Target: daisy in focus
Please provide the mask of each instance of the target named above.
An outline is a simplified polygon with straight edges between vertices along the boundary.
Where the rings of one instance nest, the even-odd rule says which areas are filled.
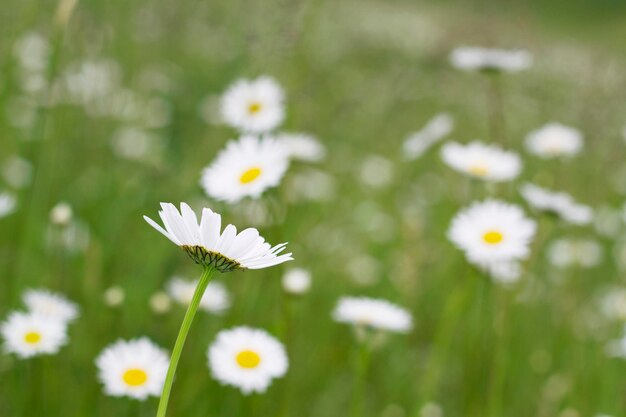
[[[252,228],[246,229],[237,234],[237,228],[229,223],[221,233],[221,216],[208,208],[204,208],[199,222],[193,210],[185,203],[181,203],[180,212],[172,203],[161,203],[162,210],[158,212],[165,227],[165,229],[146,216],[143,217],[149,224],[175,244],[179,246],[198,264],[216,269],[223,273],[238,269],[261,269],[280,264],[293,259],[291,253],[281,254],[288,243],[282,243],[273,247],[262,238],[256,229]]]
[[[590,223],[593,219],[593,211],[591,207],[576,202],[569,194],[562,192],[554,192],[526,182],[520,189],[520,193],[530,206],[539,211],[550,213],[555,215],[567,222],[576,225],[585,225]]]
[[[61,295],[53,293],[49,291],[40,289],[32,289],[26,291],[23,297],[23,301],[30,312],[32,313],[59,320],[62,322],[68,323],[78,318],[79,312],[78,306]]]
[[[273,379],[284,376],[288,368],[288,359],[283,345],[264,330],[251,328],[242,326],[219,332],[215,341],[208,349],[208,364],[214,378],[223,384],[238,387],[245,395],[254,392],[262,393],[266,391]]]
[[[335,321],[342,323],[347,323],[359,327],[364,327],[378,330],[401,333],[407,333],[413,328],[413,322],[410,313],[405,309],[389,302],[385,300],[365,297],[343,297],[338,302],[332,314]]]
[[[235,203],[246,197],[258,198],[265,190],[279,185],[289,165],[290,152],[283,142],[270,137],[262,138],[247,135],[242,137],[238,140],[229,142],[212,163],[203,170],[200,182],[207,195],[212,198],[230,203]]]
[[[4,347],[6,352],[15,354],[22,359],[40,355],[57,353],[67,342],[67,325],[62,321],[54,318],[32,313],[12,312],[7,320],[0,325],[0,332],[4,339]]]
[[[522,50],[513,50],[497,49],[478,47],[459,47],[454,49],[450,55],[450,62],[455,68],[466,71],[480,71],[517,72],[525,70],[531,67],[533,62],[532,56],[528,51]]]
[[[202,310],[216,314],[222,313],[230,307],[230,298],[227,290],[223,283],[212,281],[205,290],[199,305]],[[172,299],[185,306],[190,304],[199,280],[189,281],[181,278],[175,277],[168,282],[167,290]]]
[[[221,100],[220,110],[225,123],[241,131],[251,133],[263,133],[273,130],[282,123],[285,113],[284,92],[277,82],[269,77],[265,76],[252,80],[243,79],[234,83],[224,94]]]
[[[474,142],[464,145],[454,142],[446,144],[442,147],[441,154],[443,161],[449,166],[455,170],[472,177],[494,182],[499,182],[512,180],[520,174],[522,165],[519,156],[512,152],[505,151],[496,146],[488,145],[478,142]]]
[[[583,146],[583,135],[579,130],[557,123],[550,123],[528,134],[525,140],[525,145],[529,153],[545,159],[567,156],[572,156],[578,154],[581,150]]]
[[[280,133],[275,136],[277,141],[282,144],[285,148],[289,158],[302,161],[311,162],[316,162],[320,161],[325,157],[326,151],[325,147],[317,139],[311,135],[303,133]]]
[[[448,232],[448,237],[459,249],[463,250],[469,261],[478,264],[490,264],[494,262],[511,261],[525,259],[530,253],[529,247],[536,231],[536,223],[527,217],[521,207],[496,200],[487,200],[482,202],[477,202],[464,209],[455,216]]]
[[[167,353],[148,339],[144,337],[128,341],[121,340],[107,347],[96,359],[99,379],[104,386],[104,390],[107,395],[118,397],[125,396],[144,401],[149,396],[159,396],[163,387],[169,362]]]

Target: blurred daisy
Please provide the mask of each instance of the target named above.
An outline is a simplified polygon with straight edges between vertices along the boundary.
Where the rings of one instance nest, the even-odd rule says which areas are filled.
[[[420,131],[413,133],[407,138],[403,144],[403,149],[406,159],[413,160],[421,156],[431,147],[453,131],[454,124],[454,120],[449,114],[441,113],[430,119],[424,127]]]
[[[316,162],[321,160],[325,157],[326,151],[324,147],[316,138],[311,135],[303,133],[281,133],[276,135],[276,140],[285,147],[288,157],[297,160],[312,162]]]
[[[64,226],[69,224],[73,217],[73,211],[72,206],[65,202],[59,202],[52,208],[49,215],[51,223],[60,226]]]
[[[484,272],[495,282],[506,286],[514,284],[521,278],[522,270],[520,263],[515,261],[498,261],[494,262],[477,262],[476,265],[478,267]]]
[[[578,266],[586,268],[590,268],[597,265],[600,261],[602,256],[602,248],[598,243],[592,240],[576,239],[559,239],[552,242],[548,249],[548,257],[551,264],[557,267],[564,268],[572,266]]]
[[[128,341],[121,340],[107,347],[96,359],[99,379],[104,386],[104,390],[107,395],[118,397],[125,396],[144,401],[148,396],[159,396],[163,387],[169,363],[168,353],[144,337]]]
[[[528,134],[525,140],[525,144],[527,149],[530,153],[545,159],[563,156],[571,156],[579,153],[583,145],[583,137],[581,132],[576,129],[557,123],[550,123]]]
[[[6,192],[2,192],[0,195],[0,218],[6,217],[11,214],[16,210],[17,206],[17,200],[12,193]]]
[[[15,354],[21,358],[27,358],[38,355],[57,353],[60,349],[67,341],[67,328],[65,322],[55,318],[32,313],[12,312],[7,320],[0,325],[0,331],[4,339],[6,352]]]
[[[278,255],[286,248],[286,243],[282,243],[273,247],[261,237],[256,229],[250,227],[237,234],[236,226],[228,225],[221,234],[221,216],[207,208],[203,209],[202,216],[199,224],[195,212],[185,203],[181,203],[181,212],[172,203],[161,203],[161,210],[159,214],[165,226],[165,229],[146,216],[143,217],[149,224],[175,244],[179,246],[197,263],[206,267],[211,266],[223,273],[237,269],[260,269],[276,265],[293,259],[290,253]]]
[[[282,285],[284,290],[288,293],[296,295],[300,295],[308,292],[311,286],[311,272],[305,269],[301,268],[291,268],[286,271],[282,278]]]
[[[456,215],[448,232],[448,237],[456,246],[464,251],[469,261],[476,263],[486,263],[524,259],[529,255],[529,246],[535,234],[537,224],[526,216],[520,207],[496,200],[487,200],[482,202],[476,202]]]
[[[529,205],[537,210],[554,214],[569,223],[579,225],[589,224],[593,219],[593,210],[588,206],[576,203],[569,194],[562,192],[556,192],[545,189],[529,183],[525,183],[520,189],[520,192]]]
[[[479,47],[459,47],[454,49],[450,55],[450,61],[453,66],[458,69],[468,71],[492,71],[517,72],[528,69],[532,66],[533,60],[532,56],[528,51],[522,50],[516,50],[494,49]]]
[[[209,312],[218,314],[223,312],[230,307],[230,298],[227,290],[223,283],[212,281],[205,290],[199,305],[202,309]],[[167,288],[169,295],[176,301],[185,306],[190,304],[199,280],[189,281],[181,278],[175,277],[168,283]]]
[[[30,312],[40,315],[60,320],[62,322],[68,323],[76,319],[79,314],[78,306],[60,294],[56,294],[46,290],[36,289],[32,289],[25,292],[23,299],[25,304]]]
[[[406,333],[411,330],[413,325],[410,313],[406,310],[385,300],[363,297],[344,297],[340,299],[333,312],[333,319],[338,322],[351,324],[357,326],[369,327],[375,329],[402,333]]]
[[[265,190],[277,186],[283,177],[289,165],[289,153],[284,143],[273,138],[260,138],[253,136],[243,136],[237,141],[232,141],[227,144],[225,149],[221,151],[213,162],[202,171],[201,185],[208,196],[218,200],[234,203],[246,197],[258,198]]]
[[[612,320],[626,321],[626,288],[615,287],[604,292],[599,301],[601,311],[604,316]]]
[[[262,133],[270,131],[277,127],[284,120],[284,92],[277,82],[269,77],[265,76],[252,80],[243,79],[234,83],[224,94],[221,101],[221,114],[225,123],[244,132],[257,133]]]
[[[453,142],[443,146],[441,154],[444,162],[453,169],[475,178],[479,178],[487,181],[498,182],[511,180],[517,177],[521,170],[521,161],[518,155],[512,152],[505,151],[496,146],[488,145],[479,142],[475,142],[465,145]]]
[[[215,341],[208,349],[208,364],[214,378],[223,384],[237,387],[245,394],[256,392],[262,393],[266,391],[273,379],[284,376],[288,368],[288,359],[283,345],[277,340],[265,331],[242,326],[219,332]]]

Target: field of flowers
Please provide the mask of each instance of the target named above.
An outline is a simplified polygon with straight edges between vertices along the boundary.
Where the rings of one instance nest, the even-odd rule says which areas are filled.
[[[626,4],[610,0],[497,1],[341,1],[307,0],[202,2],[191,0],[120,1],[24,0],[0,11],[0,417],[197,417],[218,416],[263,417],[620,417],[626,414],[626,44]]]

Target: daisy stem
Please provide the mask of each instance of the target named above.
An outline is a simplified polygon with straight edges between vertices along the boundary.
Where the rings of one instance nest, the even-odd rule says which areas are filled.
[[[177,367],[187,335],[189,331],[194,318],[203,295],[215,271],[213,267],[206,267],[201,276],[180,328],[174,347],[165,381],[156,416],[159,417],[165,417],[172,386]]]
[[[365,340],[359,343],[359,347],[357,360],[355,362],[355,371],[354,388],[352,400],[352,408],[351,417],[363,417],[363,403],[365,395],[365,386],[367,371],[369,366],[370,350],[367,341]]]

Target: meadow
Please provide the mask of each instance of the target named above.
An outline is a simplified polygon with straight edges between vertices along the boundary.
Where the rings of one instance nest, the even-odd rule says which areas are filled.
[[[4,7],[0,15],[0,313],[4,348],[0,355],[0,417],[156,416],[159,394],[139,398],[108,393],[96,360],[114,342],[145,337],[170,355],[191,297],[188,283],[211,269],[214,301],[200,306],[183,349],[170,399],[167,416],[400,417],[618,417],[626,415],[626,205],[626,4],[612,0],[497,1],[322,1],[68,0],[35,2],[28,0]],[[215,264],[201,266],[143,221],[144,214],[159,223],[160,202],[188,203],[199,217],[204,207],[222,215],[221,226],[255,227],[271,246],[285,242],[294,259],[262,269],[244,268],[222,273]],[[278,341],[288,360],[264,389],[251,393],[219,376],[209,350],[224,331],[240,326],[261,329]],[[78,313],[57,330],[68,338],[56,348],[26,357],[8,341],[11,314],[33,308],[24,297],[30,289],[49,290],[74,302]],[[204,171],[248,134],[293,145],[292,154],[269,161],[263,170],[277,171],[275,181],[252,193],[246,187],[264,173],[254,164],[240,178],[241,196],[222,174]],[[224,100],[240,80],[256,81],[269,76],[284,96],[272,127],[244,126],[224,112]],[[483,233],[479,252],[466,239],[467,233],[486,222],[499,220],[500,212],[462,224],[454,223],[467,208],[494,199],[522,211],[525,224],[513,214]],[[473,49],[455,64],[454,51],[466,46],[521,51],[513,70],[509,61],[469,68],[467,62],[489,55]],[[400,311],[374,305],[337,312],[344,297],[368,297],[392,302]],[[489,254],[516,227],[526,234],[510,252]],[[555,145],[533,145],[530,136],[551,125]],[[475,166],[465,145],[476,140],[507,154],[479,150]],[[236,155],[222,166],[224,172],[240,163]],[[220,259],[245,261],[222,250]],[[248,116],[264,111],[256,101]],[[528,183],[541,187],[546,195],[528,189]],[[454,236],[453,223],[464,229]]]

